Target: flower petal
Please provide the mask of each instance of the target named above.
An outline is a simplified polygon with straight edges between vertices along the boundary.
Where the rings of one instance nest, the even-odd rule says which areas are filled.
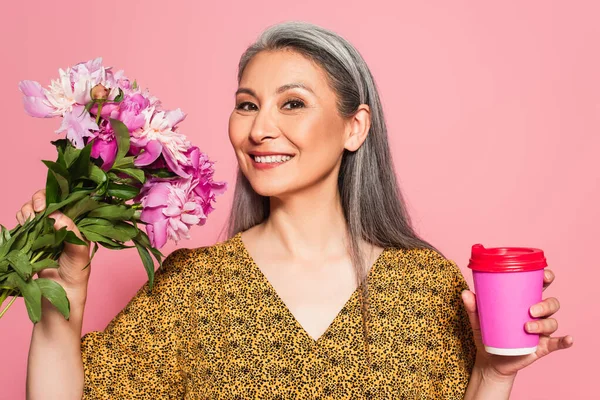
[[[38,82],[30,80],[23,80],[25,81],[20,81],[18,86],[20,91],[27,97],[35,97],[44,98],[46,97],[43,91],[42,87]]]
[[[46,104],[45,99],[38,97],[23,97],[23,102],[24,108],[27,114],[34,117],[41,118],[49,118],[54,116],[53,113],[56,109]]]
[[[159,249],[164,246],[167,240],[167,224],[168,220],[164,219],[155,223],[151,225],[147,225],[147,229],[152,231],[152,235],[150,237],[150,232],[148,232],[149,236],[151,240],[151,244],[156,248]]]
[[[172,205],[171,206],[165,207],[162,211],[164,215],[168,217],[178,216],[182,213],[181,212],[180,208]]]
[[[185,119],[186,115],[187,114],[183,113],[181,109],[177,108],[178,109],[167,111],[165,112],[164,117],[165,119],[168,123],[170,127],[173,127],[177,125],[177,124]]]
[[[189,225],[196,225],[200,222],[200,218],[193,214],[185,213],[181,215],[181,221]]]
[[[169,183],[158,183],[153,186],[143,203],[143,207],[163,207],[167,202],[170,192]]]
[[[136,157],[134,164],[136,166],[144,166],[149,165],[155,161],[159,157],[162,152],[163,147],[161,143],[155,140],[150,140],[143,149],[146,150]]]

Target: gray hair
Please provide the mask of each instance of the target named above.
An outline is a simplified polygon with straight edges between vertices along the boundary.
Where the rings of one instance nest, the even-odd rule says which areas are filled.
[[[366,258],[359,246],[360,239],[377,246],[405,249],[428,248],[444,256],[440,251],[418,236],[412,226],[405,202],[398,186],[388,142],[386,123],[375,82],[366,63],[358,51],[346,40],[334,32],[313,24],[301,21],[288,21],[268,27],[242,55],[238,67],[238,85],[249,61],[261,51],[292,50],[317,63],[326,73],[330,87],[336,94],[338,112],[344,117],[350,117],[356,112],[360,104],[367,104],[371,111],[371,125],[367,137],[359,149],[353,152],[344,150],[338,180],[338,187],[347,225],[349,241],[349,251],[356,273],[357,283],[362,285],[360,292],[363,329],[368,351],[368,298]],[[229,238],[266,220],[270,214],[269,199],[256,193],[238,167],[233,203],[227,226]]]

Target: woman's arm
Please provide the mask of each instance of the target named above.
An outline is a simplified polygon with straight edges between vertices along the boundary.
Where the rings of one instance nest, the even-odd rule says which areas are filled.
[[[516,375],[511,377],[498,377],[484,370],[476,365],[473,369],[469,383],[466,390],[464,400],[504,400],[509,399]]]
[[[81,399],[84,377],[84,373],[81,356],[80,341],[85,300],[75,301],[70,297],[71,303],[70,319],[66,320],[63,316],[46,298],[42,298],[43,311],[41,320],[34,325],[30,347],[27,369],[26,396],[27,400],[44,399]]]

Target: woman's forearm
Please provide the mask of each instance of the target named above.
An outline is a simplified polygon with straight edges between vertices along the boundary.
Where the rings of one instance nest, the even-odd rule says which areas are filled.
[[[42,298],[42,319],[34,325],[30,346],[27,369],[26,396],[27,400],[45,399],[81,399],[84,375],[81,353],[80,343],[85,302],[71,302],[70,317],[68,321],[46,298]]]
[[[506,400],[510,398],[510,393],[512,389],[516,375],[511,377],[500,377],[486,370],[476,366],[473,370],[471,376],[464,398],[466,400]]]

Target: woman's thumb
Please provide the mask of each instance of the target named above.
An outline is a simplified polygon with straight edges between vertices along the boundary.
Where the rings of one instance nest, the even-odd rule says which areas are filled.
[[[475,330],[479,330],[480,326],[478,314],[477,309],[476,295],[469,290],[464,289],[461,293],[461,296],[470,321],[471,327]]]

